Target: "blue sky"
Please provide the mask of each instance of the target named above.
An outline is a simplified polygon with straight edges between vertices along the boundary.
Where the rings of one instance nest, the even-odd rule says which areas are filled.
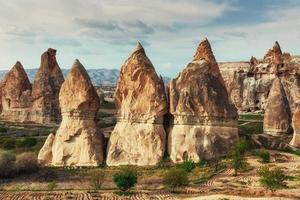
[[[198,44],[204,37],[208,37],[212,45],[217,61],[232,61],[249,60],[251,56],[262,57],[277,39],[283,50],[295,55],[300,55],[300,0],[226,0],[106,0],[38,0],[0,0],[0,69],[9,69],[17,60],[21,61],[25,68],[38,68],[40,61],[40,55],[49,47],[57,49],[57,58],[61,68],[70,68],[75,58],[79,58],[86,68],[110,68],[119,69],[134,47],[137,39],[142,43],[148,56],[153,63],[158,73],[168,76],[174,77],[182,70],[191,59]]]

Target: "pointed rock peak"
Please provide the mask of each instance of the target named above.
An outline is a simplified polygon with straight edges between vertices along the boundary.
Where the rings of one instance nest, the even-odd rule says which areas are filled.
[[[144,53],[144,49],[140,42],[138,41],[135,48],[134,47],[133,53],[139,51],[143,51]]]
[[[58,50],[52,48],[48,48],[47,52],[52,55],[56,55],[56,51]]]
[[[67,80],[69,77],[69,76],[82,77],[90,82],[90,78],[85,68],[78,59],[75,59],[75,60],[70,70]]]
[[[281,52],[279,53],[282,54],[281,48],[278,42],[279,41],[276,41],[273,47],[273,51],[277,52]]]
[[[19,75],[27,78],[27,75],[23,66],[18,60],[15,65],[14,65],[10,71],[10,72],[14,72],[13,71],[18,73]]]
[[[216,62],[215,58],[213,54],[209,40],[206,38],[204,38],[199,45],[193,58],[193,61],[200,60],[204,59],[205,60],[209,62]]]
[[[250,60],[250,65],[252,66],[258,64],[258,61],[256,57],[252,56]]]

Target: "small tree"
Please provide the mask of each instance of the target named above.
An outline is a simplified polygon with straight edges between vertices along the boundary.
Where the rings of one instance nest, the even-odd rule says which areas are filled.
[[[137,180],[138,176],[136,171],[128,168],[124,168],[124,169],[113,175],[113,181],[116,185],[122,192],[124,194],[126,194],[129,190],[130,188],[134,187],[137,182]]]
[[[260,177],[259,181],[261,185],[267,189],[272,190],[270,191],[274,192],[279,189],[287,188],[287,184],[286,181],[292,178],[288,176],[287,176],[282,169],[278,168],[273,169],[275,170],[270,170],[267,166],[263,166],[265,167],[261,167],[258,171],[258,174]]]
[[[238,150],[234,148],[235,149],[232,149],[230,153],[230,157],[231,165],[234,170],[234,176],[237,176],[238,170],[243,169],[247,164],[247,163],[243,154],[241,154]]]
[[[51,191],[52,191],[57,187],[57,183],[54,181],[50,181],[52,182],[49,182],[47,186],[48,186],[48,190]]]
[[[176,189],[184,186],[188,185],[189,182],[188,177],[188,173],[184,170],[181,168],[174,168],[176,167],[172,168],[165,173],[163,177],[163,184],[169,188],[172,192],[175,192]]]
[[[104,182],[105,176],[105,175],[104,171],[94,170],[90,172],[89,172],[88,176],[89,176],[90,185],[93,189],[97,190],[101,189],[102,186]]]

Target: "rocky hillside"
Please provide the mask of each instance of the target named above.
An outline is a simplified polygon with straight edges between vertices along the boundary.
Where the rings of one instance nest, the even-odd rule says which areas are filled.
[[[87,71],[94,85],[98,86],[101,85],[115,85],[117,81],[119,74],[119,70],[115,69],[109,69],[102,68],[98,69],[87,69]],[[33,82],[35,74],[36,74],[38,69],[26,69],[26,72],[31,82]],[[3,79],[4,75],[9,71],[7,70],[0,70],[0,79]],[[165,83],[169,83],[170,82],[170,78],[168,77],[163,77]],[[65,69],[62,69],[65,78],[68,73],[69,70]]]

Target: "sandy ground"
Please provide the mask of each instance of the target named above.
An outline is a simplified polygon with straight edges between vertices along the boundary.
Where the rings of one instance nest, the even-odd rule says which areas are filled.
[[[199,197],[187,198],[183,200],[221,200],[225,199],[234,200],[292,200],[292,198],[275,197],[255,197],[257,198],[245,197],[234,196],[226,195],[210,195],[212,196],[207,196]]]

